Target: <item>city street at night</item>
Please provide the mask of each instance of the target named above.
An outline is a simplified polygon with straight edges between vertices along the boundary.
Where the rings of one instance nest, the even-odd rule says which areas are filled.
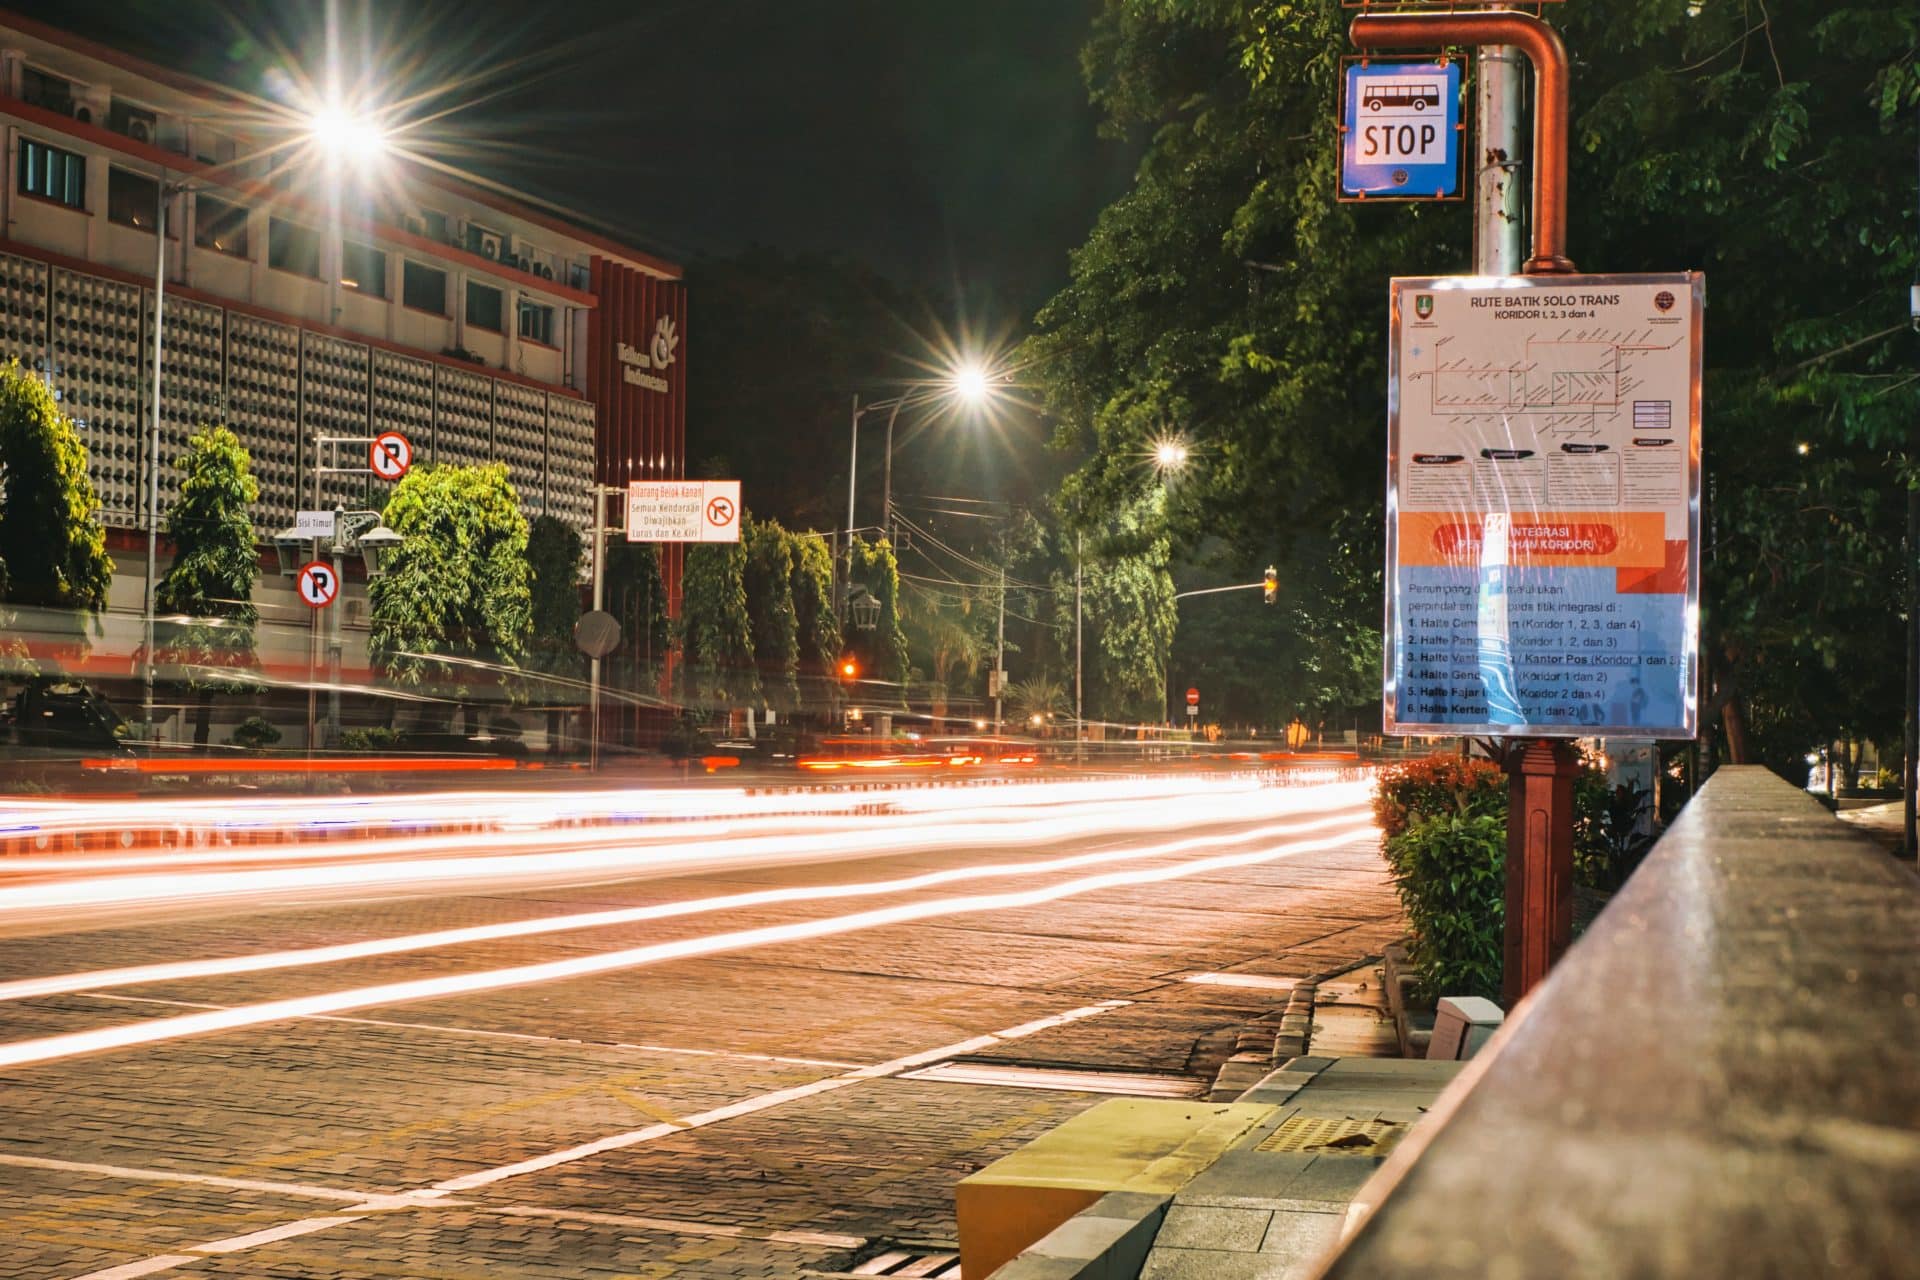
[[[140,850],[41,852],[10,859],[0,897],[0,1025],[10,1123],[0,1137],[2,1275],[119,1278],[167,1272],[228,1276],[737,1276],[843,1271],[889,1248],[952,1249],[954,1183],[1112,1093],[1202,1097],[1242,1028],[1285,1004],[1288,981],[1352,969],[1403,931],[1361,782],[1145,773],[966,786],[657,793],[638,793],[469,798],[468,814],[493,814],[496,833],[359,839],[177,851],[173,870],[155,877]]]

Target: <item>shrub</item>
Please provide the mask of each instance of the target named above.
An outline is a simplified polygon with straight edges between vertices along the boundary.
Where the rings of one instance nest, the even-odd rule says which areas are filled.
[[[366,752],[393,747],[397,744],[400,735],[398,730],[382,726],[371,726],[344,730],[339,736],[339,746],[344,750]]]
[[[249,749],[258,749],[279,742],[282,735],[271,723],[261,716],[251,716],[237,726],[227,740],[227,744]]]
[[[1376,782],[1373,804],[1375,818],[1389,839],[1399,835],[1419,819],[1450,814],[1462,817],[1492,816],[1505,820],[1508,782],[1503,771],[1489,760],[1438,753],[1381,769]]]
[[[1472,995],[1499,999],[1503,960],[1506,830],[1504,813],[1451,811],[1417,817],[1386,842],[1386,855],[1399,896],[1415,934],[1412,956],[1421,987],[1434,996]],[[1473,797],[1481,788],[1470,788],[1465,794]]]

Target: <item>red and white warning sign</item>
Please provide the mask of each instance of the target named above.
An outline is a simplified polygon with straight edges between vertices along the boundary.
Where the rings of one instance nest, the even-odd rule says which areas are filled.
[[[407,473],[412,464],[412,447],[407,438],[398,431],[386,431],[372,439],[369,450],[369,466],[376,476],[389,481],[397,481]]]
[[[629,542],[736,542],[740,539],[741,485],[737,480],[693,480],[689,481],[638,481],[628,483],[627,538]]]
[[[1197,687],[1190,687],[1186,692],[1186,702],[1189,707],[1198,707],[1200,700],[1200,692]]]
[[[297,576],[297,590],[302,600],[313,609],[324,608],[331,604],[338,594],[339,585],[338,578],[332,566],[324,562],[314,561],[303,566]]]

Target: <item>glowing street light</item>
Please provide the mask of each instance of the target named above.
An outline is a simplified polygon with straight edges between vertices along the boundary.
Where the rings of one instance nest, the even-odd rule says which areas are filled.
[[[368,161],[385,154],[389,146],[389,135],[375,116],[339,105],[332,105],[315,112],[307,122],[306,138],[335,161]]]
[[[976,407],[983,405],[992,397],[992,379],[987,370],[976,363],[969,362],[955,370],[951,379],[951,388],[955,395],[968,405]]]
[[[1184,468],[1189,459],[1189,448],[1182,438],[1174,436],[1163,438],[1154,444],[1152,452],[1153,461],[1156,468],[1163,473],[1177,471]]]

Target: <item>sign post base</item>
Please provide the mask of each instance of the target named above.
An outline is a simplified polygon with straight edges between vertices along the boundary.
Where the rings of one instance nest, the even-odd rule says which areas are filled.
[[[1573,847],[1573,785],[1580,766],[1572,744],[1564,740],[1537,739],[1515,744],[1506,766],[1510,781],[1502,992],[1502,1006],[1511,1011],[1525,994],[1542,980],[1570,945],[1572,921]]]

